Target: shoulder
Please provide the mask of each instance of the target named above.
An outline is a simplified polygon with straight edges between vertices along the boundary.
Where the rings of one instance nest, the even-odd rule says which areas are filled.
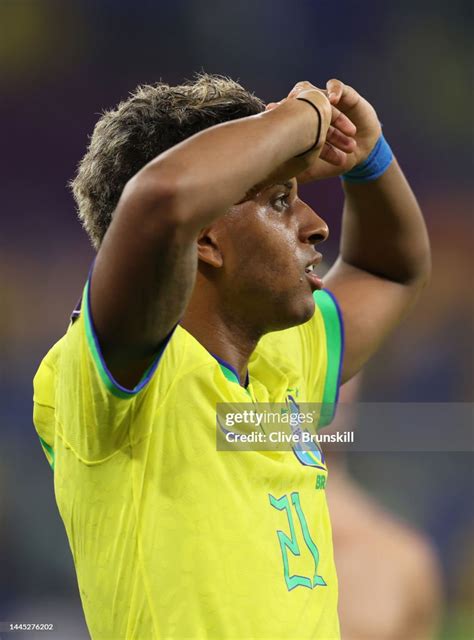
[[[54,382],[57,374],[59,360],[66,341],[66,334],[52,346],[44,357],[39,366],[33,380],[34,397],[34,401],[41,404],[46,404],[53,405],[53,401],[52,394],[54,386]]]

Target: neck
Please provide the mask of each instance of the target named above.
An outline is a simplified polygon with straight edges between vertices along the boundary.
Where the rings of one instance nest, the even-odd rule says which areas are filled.
[[[260,337],[237,319],[231,318],[225,315],[214,312],[210,309],[205,310],[196,305],[190,304],[180,324],[190,333],[213,355],[226,362],[236,370],[241,384],[245,384],[249,359],[257,344]]]

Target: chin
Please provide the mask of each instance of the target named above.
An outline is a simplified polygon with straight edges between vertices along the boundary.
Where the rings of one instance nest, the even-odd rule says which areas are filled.
[[[312,294],[308,296],[302,297],[300,296],[289,304],[279,305],[278,312],[278,317],[276,320],[277,327],[270,329],[273,330],[281,330],[303,324],[308,321],[313,317],[315,310],[315,303]]]
[[[302,324],[310,320],[313,316],[315,312],[315,303],[312,294],[307,301],[306,299],[298,310],[298,319],[295,323],[295,325]]]

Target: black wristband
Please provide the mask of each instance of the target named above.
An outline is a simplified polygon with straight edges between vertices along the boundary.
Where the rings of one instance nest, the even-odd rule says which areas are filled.
[[[318,108],[309,100],[305,98],[301,97],[297,97],[296,99],[307,103],[313,107],[317,114],[318,118],[318,122],[317,133],[315,141],[311,147],[307,150],[300,154],[294,157],[300,157],[308,153],[318,146],[321,132],[322,120],[321,114]]]

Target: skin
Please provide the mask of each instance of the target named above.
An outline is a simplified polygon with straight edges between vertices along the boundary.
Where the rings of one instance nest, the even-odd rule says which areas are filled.
[[[314,311],[312,287],[304,271],[309,262],[320,259],[316,246],[329,235],[326,223],[298,197],[297,184],[340,174],[367,158],[381,132],[375,110],[361,96],[338,80],[330,80],[323,92],[307,82],[298,83],[284,100],[269,105],[265,113],[207,129],[158,156],[127,183],[97,257],[91,283],[91,303],[95,325],[108,366],[119,382],[133,388],[162,342],[178,321],[208,350],[229,362],[244,380],[249,358],[263,333],[308,321]],[[324,282],[340,301],[346,329],[346,351],[342,377],[347,380],[362,366],[413,303],[429,276],[429,246],[421,212],[398,164],[394,162],[380,179],[363,185],[344,185],[346,195],[340,257]],[[314,139],[320,124],[319,140]]]
[[[184,327],[196,336],[214,353],[224,344],[239,346],[236,336],[241,336],[240,347],[241,371],[245,366],[245,357],[252,352],[261,336],[268,331],[286,328],[309,320],[315,311],[311,287],[304,273],[305,266],[313,260],[321,261],[322,255],[314,249],[316,244],[326,239],[328,232],[326,223],[297,197],[294,179],[288,186],[276,185],[265,188],[250,200],[233,208],[214,230],[205,232],[201,240],[209,244],[209,233],[215,245],[199,252],[203,258],[199,266],[195,289],[183,322]],[[209,268],[209,262],[216,264],[223,262],[219,274],[222,283],[216,289],[213,268]],[[208,315],[209,301],[218,312],[213,316]]]

